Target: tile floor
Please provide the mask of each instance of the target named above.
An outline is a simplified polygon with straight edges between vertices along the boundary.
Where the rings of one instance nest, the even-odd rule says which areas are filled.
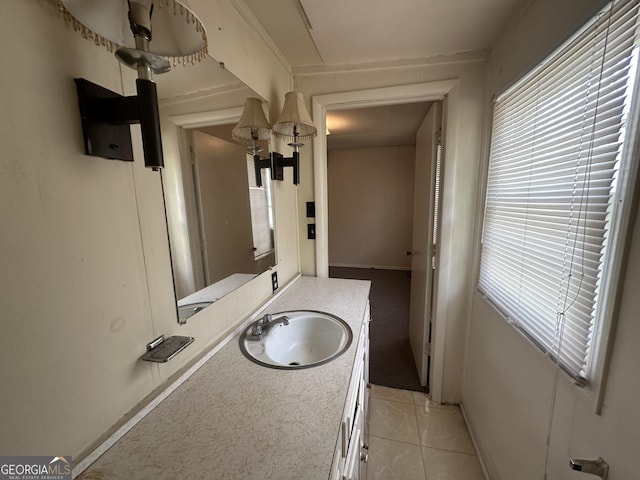
[[[446,406],[435,404],[423,393],[372,385],[370,402],[370,426],[368,472],[368,480],[484,480],[484,476],[460,409],[456,406]]]

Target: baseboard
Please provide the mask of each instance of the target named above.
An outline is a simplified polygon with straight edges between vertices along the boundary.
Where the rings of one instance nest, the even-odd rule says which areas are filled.
[[[370,269],[391,270],[410,271],[411,269],[410,267],[402,266],[390,266],[372,265],[350,264],[334,263],[330,263],[328,267],[351,268]]]
[[[477,457],[481,466],[485,480],[493,480],[488,471],[487,466],[485,462],[485,453],[478,438],[477,437],[476,432],[466,412],[463,404],[459,404],[460,408],[462,412],[463,417],[471,438],[472,442],[477,454]]]

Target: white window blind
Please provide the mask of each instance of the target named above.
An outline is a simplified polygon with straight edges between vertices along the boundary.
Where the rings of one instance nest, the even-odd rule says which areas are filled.
[[[570,39],[525,77],[495,100],[479,283],[479,290],[515,326],[579,382],[588,381],[589,361],[599,309],[607,294],[600,290],[603,267],[611,254],[608,248],[614,195],[621,166],[626,121],[635,77],[638,0],[611,3]]]

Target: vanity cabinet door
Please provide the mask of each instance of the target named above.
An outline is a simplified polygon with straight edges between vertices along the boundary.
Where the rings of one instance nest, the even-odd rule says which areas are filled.
[[[360,467],[362,423],[362,409],[358,407],[355,419],[347,456],[345,463],[345,467],[342,480],[360,480]]]
[[[342,476],[344,468],[344,463],[342,460],[342,453],[340,445],[340,440],[336,449],[334,453],[334,457],[333,459],[331,472],[329,478],[331,480],[342,480]]]
[[[369,367],[369,310],[368,304],[360,334],[350,382],[346,398],[340,426],[340,431],[329,477],[332,480],[366,480],[366,460],[368,452],[368,409],[369,387],[368,383]]]
[[[360,389],[361,395],[362,414],[360,418],[362,437],[361,435],[360,446],[359,480],[366,480],[367,476],[369,440],[369,401],[370,395],[369,372],[369,322],[371,321],[369,303],[365,313],[365,321],[363,327],[363,343],[362,360],[363,364],[362,369],[362,377]]]

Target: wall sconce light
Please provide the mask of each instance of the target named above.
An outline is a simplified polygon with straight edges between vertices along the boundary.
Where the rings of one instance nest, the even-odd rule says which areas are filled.
[[[115,53],[120,62],[136,70],[139,76],[136,81],[137,95],[125,97],[83,79],[75,79],[81,112],[85,149],[85,154],[111,159],[133,161],[133,155],[129,125],[139,123],[141,127],[145,165],[157,171],[164,166],[160,130],[156,86],[153,80],[153,74],[167,73],[172,67],[166,57],[172,58],[174,64],[186,64],[201,60],[206,56],[207,42],[204,26],[191,10],[178,0],[58,0],[58,7],[67,22],[85,38],[89,39]]]
[[[245,103],[242,115],[240,121],[232,130],[232,137],[236,142],[250,145],[249,151],[253,154],[256,183],[258,187],[262,187],[262,180],[261,169],[266,168],[271,168],[272,155],[264,159],[259,156],[261,150],[257,141],[265,141],[270,139],[271,135],[271,129],[263,111],[261,98],[245,98]]]
[[[284,106],[280,117],[270,130],[263,111],[261,100],[256,98],[246,98],[242,118],[233,130],[233,138],[240,143],[252,142],[251,150],[253,151],[257,185],[262,186],[261,168],[270,168],[272,180],[284,180],[284,167],[293,167],[293,184],[299,185],[299,147],[305,145],[299,141],[305,138],[316,136],[317,131],[304,104],[304,95],[299,92],[288,92],[285,97]],[[290,138],[294,141],[288,145],[295,148],[291,157],[285,157],[277,152],[270,152],[269,157],[262,159],[259,154],[258,140],[265,140],[269,138],[270,133],[282,138]]]

